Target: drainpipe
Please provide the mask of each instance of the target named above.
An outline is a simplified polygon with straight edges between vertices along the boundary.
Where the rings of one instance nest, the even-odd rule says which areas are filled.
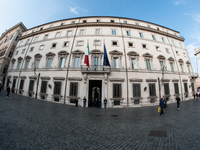
[[[69,59],[67,69],[65,81],[65,85],[64,96],[64,103],[65,105],[66,96],[67,82],[69,70],[70,63],[72,51],[73,49],[74,43],[76,36],[77,31],[78,29],[78,25],[76,25],[76,29],[73,40],[71,50],[69,55]],[[77,23],[80,23],[80,19],[79,17],[79,22]]]

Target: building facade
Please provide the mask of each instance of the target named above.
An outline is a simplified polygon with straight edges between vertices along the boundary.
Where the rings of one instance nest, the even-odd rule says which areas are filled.
[[[7,76],[7,72],[9,65],[10,61],[12,57],[18,41],[21,36],[23,32],[27,30],[25,26],[20,22],[3,33],[0,38],[0,81],[4,84],[6,76]]]
[[[20,94],[49,101],[67,104],[73,104],[76,97],[79,99],[79,105],[83,106],[83,96],[87,98],[86,107],[93,106],[95,98],[99,99],[103,105],[104,98],[108,99],[107,107],[132,107],[153,105],[159,103],[159,98],[164,97],[175,103],[175,97],[180,96],[182,100],[188,100],[192,97],[192,93],[195,92],[195,84],[193,76],[193,71],[187,51],[184,45],[184,39],[179,34],[179,32],[153,23],[128,18],[112,17],[101,17],[86,17],[74,18],[47,23],[27,30],[20,38],[11,61],[7,78],[7,85],[10,83],[13,88]],[[90,67],[88,67],[84,64],[84,60],[87,49],[88,46],[90,53],[89,57]],[[107,53],[110,66],[104,66],[103,63],[105,59],[105,53]]]

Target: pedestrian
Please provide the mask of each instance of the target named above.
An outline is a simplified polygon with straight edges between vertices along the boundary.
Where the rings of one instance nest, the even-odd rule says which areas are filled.
[[[160,100],[160,105],[161,109],[160,116],[163,114],[164,116],[164,111],[163,110],[164,106],[164,102],[162,97]]]
[[[0,94],[1,92],[2,84],[0,80]]]
[[[76,97],[75,102],[77,108],[78,106],[78,97]]]
[[[9,98],[10,90],[10,85],[8,85],[7,90],[7,94],[6,98]]]
[[[94,103],[95,101],[95,107],[98,107],[98,102],[96,97]]]
[[[86,107],[86,99],[84,95],[83,102],[83,107]]]
[[[14,92],[14,88],[12,88],[11,92],[10,99],[12,99]]]
[[[198,93],[196,93],[196,97],[198,101]]]
[[[163,98],[164,104],[164,108],[167,108],[167,101],[166,97]]]
[[[105,96],[104,103],[104,108],[106,108],[107,100]]]
[[[193,92],[194,101],[195,99],[196,94],[194,93]]]
[[[101,100],[99,98],[98,102],[99,104],[99,108],[101,108]]]
[[[180,99],[178,95],[176,98],[177,102],[177,107],[179,111],[180,109],[179,104],[180,106]]]

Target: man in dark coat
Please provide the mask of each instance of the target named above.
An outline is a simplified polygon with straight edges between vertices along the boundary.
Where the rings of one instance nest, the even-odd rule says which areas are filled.
[[[78,97],[76,97],[75,102],[77,108],[78,106]]]
[[[83,107],[86,107],[86,99],[84,95],[83,102]]]
[[[107,100],[105,96],[104,103],[104,108],[106,108]]]
[[[164,107],[164,102],[162,97],[160,100],[160,105],[161,109],[160,116],[163,114],[164,115],[163,109]]]
[[[178,95],[176,99],[177,101],[177,107],[179,111],[180,109],[179,104],[180,106],[180,99]]]
[[[196,93],[196,97],[198,101],[198,93]]]

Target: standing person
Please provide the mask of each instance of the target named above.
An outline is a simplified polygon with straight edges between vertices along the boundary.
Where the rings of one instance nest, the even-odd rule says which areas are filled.
[[[76,97],[75,102],[77,108],[78,106],[78,97]]]
[[[161,109],[160,116],[163,114],[164,115],[163,109],[164,107],[164,102],[162,97],[160,100],[160,105]]]
[[[95,97],[95,107],[98,107],[97,97],[96,99]]]
[[[1,92],[2,84],[0,80],[0,94]]]
[[[104,103],[104,108],[106,108],[107,100],[105,96]]]
[[[177,107],[179,111],[180,109],[179,104],[180,106],[180,99],[178,95],[176,99],[177,101]]]
[[[193,92],[194,101],[195,99],[196,94],[194,93]]]
[[[11,100],[14,93],[14,88],[12,88],[10,98]]]
[[[86,107],[86,99],[84,95],[83,102],[83,107]]]
[[[9,98],[10,90],[10,85],[8,85],[7,90],[7,94],[6,98]]]
[[[196,93],[196,97],[198,101],[198,93]]]
[[[98,102],[99,104],[99,108],[101,108],[101,102],[100,98]]]

